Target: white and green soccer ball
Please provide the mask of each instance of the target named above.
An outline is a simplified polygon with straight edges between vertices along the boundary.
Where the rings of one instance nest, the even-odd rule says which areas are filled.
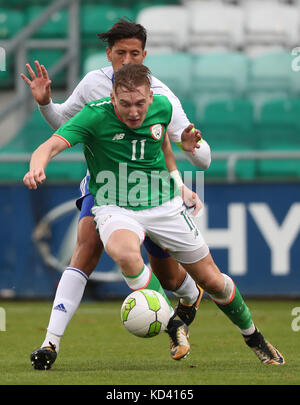
[[[149,338],[157,335],[166,329],[171,315],[170,307],[165,298],[159,293],[153,290],[148,289],[136,290],[125,298],[121,308],[121,320],[126,329],[134,335],[140,337]]]

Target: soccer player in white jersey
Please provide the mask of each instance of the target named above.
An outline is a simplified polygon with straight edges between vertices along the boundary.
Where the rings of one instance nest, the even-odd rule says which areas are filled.
[[[143,63],[146,56],[146,31],[141,25],[121,19],[106,33],[98,34],[99,38],[108,43],[107,56],[112,66],[100,68],[87,74],[77,86],[70,97],[63,104],[54,104],[51,99],[51,81],[44,66],[36,62],[37,76],[29,65],[27,65],[31,80],[24,75],[20,75],[29,86],[43,116],[54,130],[58,128],[82,109],[87,102],[109,96],[112,89],[114,74],[121,66],[130,62],[139,64]],[[82,197],[77,200],[77,205],[81,212],[79,221],[77,243],[70,264],[64,272],[59,283],[54,301],[46,336],[41,347],[49,347],[49,340],[54,341],[58,353],[60,341],[70,320],[77,308],[82,298],[85,286],[89,276],[95,268],[103,250],[103,246],[96,231],[91,211],[94,200],[88,189],[88,181],[86,177],[81,184]],[[172,291],[179,299],[176,311],[180,318],[188,325],[193,321],[201,299],[203,292],[179,263],[147,237],[144,244],[147,251],[152,271],[156,274],[164,289]],[[151,88],[155,94],[163,94],[171,101],[173,108],[173,113],[171,121],[168,127],[168,133],[180,143],[180,137],[183,130],[192,127],[177,98],[158,78],[152,77]],[[191,195],[182,183],[176,165],[170,144],[167,137],[164,146],[164,153],[168,170],[177,180],[183,191],[187,205],[195,204],[195,214],[199,209],[200,202],[194,192],[192,202]],[[187,158],[202,169],[207,169],[210,164],[210,149],[205,140],[201,138],[200,147],[195,153],[186,152]],[[181,358],[180,342],[170,342],[178,348],[176,356],[171,356],[175,359]],[[62,305],[65,310],[61,311]]]
[[[255,326],[250,312],[233,280],[227,275],[221,273],[210,254],[209,249],[196,225],[184,206],[178,187],[165,187],[171,183],[165,178],[166,166],[161,149],[172,114],[172,106],[169,100],[164,96],[153,94],[150,88],[151,80],[148,68],[140,64],[127,64],[116,72],[111,98],[105,98],[87,104],[78,114],[57,130],[53,136],[39,147],[32,155],[29,172],[24,176],[24,183],[30,189],[36,189],[45,179],[45,169],[50,160],[60,152],[79,143],[84,144],[84,152],[90,172],[90,190],[96,202],[92,209],[97,228],[106,251],[121,268],[125,280],[131,289],[149,288],[163,293],[157,278],[145,264],[141,255],[140,247],[146,233],[161,247],[166,247],[172,256],[179,261],[194,279],[210,296],[227,317],[238,327],[246,343],[254,352],[262,363],[279,365],[284,364],[284,359],[280,352],[265,339]],[[199,134],[183,131],[181,136],[183,149],[191,151],[198,146]],[[188,328],[171,316],[167,331],[171,335],[169,328],[176,330],[176,325],[180,325],[179,330],[181,334]],[[139,154],[132,154],[133,145],[143,142],[143,150],[140,144]],[[124,137],[116,142],[115,132],[124,133]],[[107,191],[107,178],[110,183],[108,195],[101,190],[104,184]],[[185,346],[188,353],[189,345],[185,333]],[[128,179],[134,174],[138,184]],[[126,164],[127,170],[120,170],[120,165]]]

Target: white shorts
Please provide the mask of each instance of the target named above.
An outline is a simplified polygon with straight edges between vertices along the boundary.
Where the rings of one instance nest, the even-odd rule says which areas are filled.
[[[113,205],[99,206],[94,206],[91,210],[95,218],[96,226],[102,241],[105,246],[109,238],[114,231],[122,229],[131,230],[137,234],[142,245],[146,234],[158,245],[169,252],[177,261],[184,263],[194,263],[208,255],[209,250],[199,230],[195,224],[192,217],[187,211],[180,196],[179,196],[168,202],[153,208],[142,210],[133,210]]]

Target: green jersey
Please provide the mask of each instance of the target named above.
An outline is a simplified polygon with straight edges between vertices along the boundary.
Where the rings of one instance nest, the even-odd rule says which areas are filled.
[[[161,147],[166,131],[172,115],[172,106],[167,97],[160,95],[154,95],[143,124],[137,129],[130,128],[119,118],[109,97],[88,103],[82,110],[54,133],[63,138],[70,147],[83,142],[85,156],[90,173],[89,189],[95,200],[95,205],[101,205],[112,204],[135,210],[147,209],[165,203],[181,193],[170,177],[165,164],[164,156]]]

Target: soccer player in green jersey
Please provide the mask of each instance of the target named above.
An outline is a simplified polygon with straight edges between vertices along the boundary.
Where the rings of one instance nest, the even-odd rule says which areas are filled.
[[[131,63],[142,64],[147,54],[146,47],[147,33],[144,27],[132,21],[121,19],[106,32],[97,35],[107,46],[106,50],[109,66],[102,66],[86,74],[65,102],[60,104],[52,102],[51,95],[50,80],[46,68],[36,61],[36,74],[29,64],[27,67],[31,80],[24,75],[20,75],[29,86],[42,114],[51,127],[56,130],[82,109],[88,102],[110,96],[114,79],[114,75],[124,64]],[[39,353],[35,350],[33,367],[43,369],[50,366],[44,361],[45,357],[52,356],[53,349],[49,342],[55,345],[56,354],[60,349],[60,344],[66,328],[81,301],[87,283],[91,274],[94,270],[103,251],[103,245],[96,230],[91,210],[94,203],[94,198],[89,190],[89,172],[80,183],[80,196],[75,203],[80,212],[78,224],[76,245],[70,262],[63,273],[57,287],[46,333]],[[146,236],[143,244],[152,270],[158,278],[163,288],[172,292],[178,299],[176,312],[183,322],[189,325],[193,322],[204,291],[195,282],[179,263]],[[168,135],[178,144],[183,130],[190,127],[190,122],[183,109],[179,100],[166,85],[157,78],[152,76],[151,88],[155,94],[162,94],[168,97],[173,107],[173,116],[168,128]],[[184,185],[178,171],[170,143],[166,137],[163,144],[163,150],[168,170],[180,186],[186,205],[191,207],[192,215],[196,215],[201,206],[200,199]],[[210,147],[202,137],[201,146],[194,155],[190,152],[184,152],[185,157],[195,166],[205,170],[209,167],[211,159]]]
[[[116,73],[111,99],[106,98],[90,103],[79,113],[59,129],[54,135],[34,152],[31,159],[29,172],[24,176],[24,183],[30,189],[34,189],[45,180],[45,169],[49,161],[61,151],[78,143],[84,143],[84,151],[91,175],[90,189],[95,199],[95,204],[92,210],[98,231],[106,251],[121,268],[125,280],[131,289],[149,288],[163,293],[159,281],[145,264],[141,255],[140,246],[146,234],[160,246],[166,248],[169,252],[210,296],[218,306],[239,329],[248,345],[264,364],[284,364],[284,359],[280,352],[266,340],[253,323],[251,314],[233,280],[218,269],[200,232],[195,225],[193,220],[184,207],[178,188],[165,176],[166,168],[161,149],[165,134],[172,112],[172,106],[165,96],[153,96],[150,87],[150,72],[144,65],[127,64]],[[182,149],[191,151],[199,146],[197,133],[182,133]],[[167,330],[171,338],[174,329],[178,333],[184,333],[186,327],[183,323],[180,330],[178,320],[171,315]],[[189,344],[186,338],[186,355],[189,351]]]

